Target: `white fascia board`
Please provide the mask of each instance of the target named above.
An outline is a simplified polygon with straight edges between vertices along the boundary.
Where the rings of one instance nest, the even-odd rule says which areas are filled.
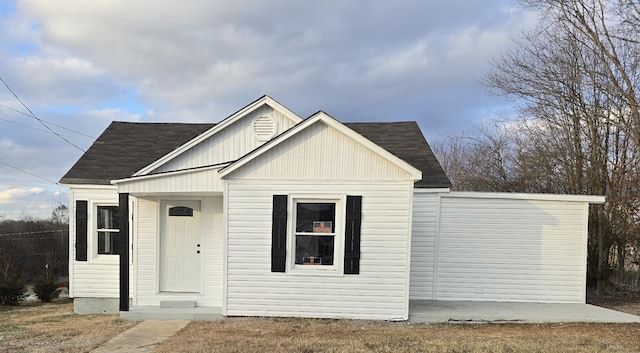
[[[69,187],[67,188],[74,189],[116,189],[116,187],[112,185],[94,184],[60,184],[60,186]]]
[[[139,176],[147,174],[170,161],[196,145],[207,139],[263,105],[267,104],[287,117],[297,124],[303,120],[303,119],[293,112],[270,97],[266,95],[244,107],[200,135],[180,146],[154,162],[135,173],[133,176]]]
[[[448,193],[451,191],[450,188],[414,188],[414,194],[417,193]]]
[[[173,176],[177,175],[186,174],[214,169],[221,169],[227,166],[228,162],[223,164],[218,164],[213,166],[194,168],[180,170],[161,173],[148,175],[135,176],[123,179],[111,180],[111,185],[116,185],[125,183],[138,181],[150,179],[160,178],[168,176]]]
[[[336,129],[364,146],[405,171],[414,177],[414,180],[421,180],[422,176],[422,172],[403,160],[397,157],[336,120],[322,111],[320,111],[277,137],[224,168],[220,172],[220,177],[223,178],[247,163],[273,148],[294,135],[315,123],[320,121]]]
[[[585,202],[593,204],[601,204],[605,202],[605,196],[587,195],[550,194],[518,193],[490,192],[452,192],[442,195],[442,197],[461,198],[473,198],[496,199],[506,199],[529,200],[552,201],[579,202]]]

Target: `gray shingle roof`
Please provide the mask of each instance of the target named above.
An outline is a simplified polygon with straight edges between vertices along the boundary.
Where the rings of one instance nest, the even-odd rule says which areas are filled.
[[[109,185],[111,180],[126,178],[214,126],[215,124],[150,123],[113,122],[65,175],[59,182],[66,184],[88,184]],[[415,122],[395,122],[391,123],[346,123],[345,125],[423,172],[423,179],[415,184],[416,187],[427,188],[450,187],[450,182]]]
[[[111,180],[120,179],[132,176],[136,172],[207,130],[211,128],[216,124],[151,123],[112,122],[75,164],[62,178],[60,182],[66,184],[88,184],[109,185]]]

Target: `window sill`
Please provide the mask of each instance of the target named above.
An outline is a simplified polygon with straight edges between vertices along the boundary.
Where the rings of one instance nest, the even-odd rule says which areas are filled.
[[[99,254],[101,255],[97,255],[92,259],[91,263],[97,264],[114,265],[119,265],[119,259],[120,259],[119,255],[113,255]]]
[[[288,271],[287,274],[298,276],[321,276],[340,277],[344,276],[342,270],[334,266],[308,265],[296,265]]]

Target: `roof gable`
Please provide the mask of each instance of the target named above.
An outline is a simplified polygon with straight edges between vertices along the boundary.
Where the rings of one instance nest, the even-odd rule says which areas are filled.
[[[318,112],[302,122],[260,147],[231,164],[220,171],[221,178],[228,176],[249,164],[254,160],[301,134],[306,130],[317,124],[323,124],[332,128],[338,131],[365,148],[411,176],[415,180],[420,180],[421,176],[421,171],[359,134],[323,112]]]
[[[285,119],[289,119],[295,124],[299,123],[303,119],[270,97],[265,95],[241,109],[206,131],[167,154],[134,173],[134,176],[145,175],[154,172],[154,171],[190,150],[224,130],[228,128],[238,121],[256,111],[265,105],[267,105],[280,113]],[[215,161],[215,163],[230,162],[228,161]]]

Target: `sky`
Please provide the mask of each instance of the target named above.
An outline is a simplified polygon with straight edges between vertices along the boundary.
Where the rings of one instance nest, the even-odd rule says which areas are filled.
[[[506,0],[393,1],[381,0],[327,0],[323,1],[159,0],[0,0],[0,76],[11,90],[0,83],[0,219],[49,216],[58,204],[68,205],[68,189],[56,183],[112,121],[173,122],[218,122],[266,93],[304,118],[321,109],[340,121],[417,121],[429,142],[464,133],[489,118],[509,118],[514,112],[505,98],[489,94],[479,81],[490,67],[490,60],[511,49],[521,32],[535,25],[536,16]],[[43,122],[29,116],[29,110]]]

